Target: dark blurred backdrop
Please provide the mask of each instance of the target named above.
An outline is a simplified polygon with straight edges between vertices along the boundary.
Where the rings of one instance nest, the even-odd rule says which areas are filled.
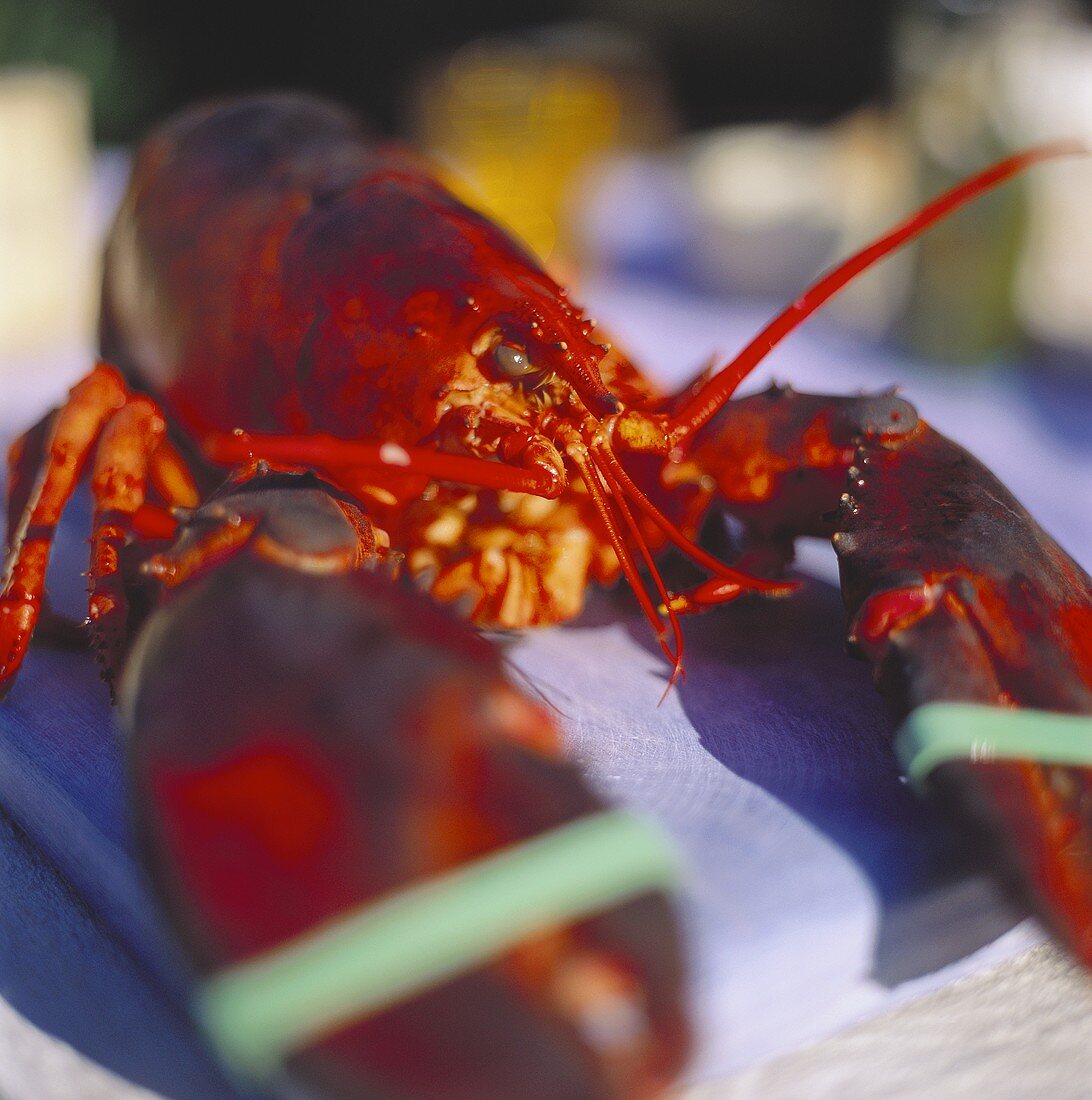
[[[164,113],[200,96],[275,86],[321,90],[362,109],[381,132],[398,132],[408,91],[421,67],[471,38],[575,20],[603,20],[650,46],[667,76],[683,125],[689,129],[730,122],[792,118],[819,123],[887,93],[891,33],[896,0],[565,0],[549,5],[488,2],[451,3],[432,0],[351,3],[344,0],[315,0],[291,6],[224,0],[0,0],[0,62],[59,62],[90,75],[94,88],[97,137],[104,142],[131,141]]]

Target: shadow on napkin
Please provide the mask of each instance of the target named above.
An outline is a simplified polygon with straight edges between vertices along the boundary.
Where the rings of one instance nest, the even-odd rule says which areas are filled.
[[[809,578],[801,590],[786,600],[751,599],[686,621],[687,677],[675,690],[706,751],[737,775],[759,786],[836,843],[863,870],[878,900],[879,922],[873,949],[872,978],[889,988],[934,971],[992,942],[1023,918],[986,871],[982,859],[964,835],[911,790],[901,778],[891,748],[894,725],[865,663],[848,658],[844,648],[845,614],[838,590]],[[651,650],[656,643],[636,626],[632,636]]]

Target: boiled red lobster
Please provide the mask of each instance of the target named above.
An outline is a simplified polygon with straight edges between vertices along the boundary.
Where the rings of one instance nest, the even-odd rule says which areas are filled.
[[[680,615],[751,593],[780,598],[794,588],[777,575],[798,533],[827,533],[839,550],[854,642],[906,708],[931,699],[971,699],[999,706],[1090,712],[1090,580],[971,458],[919,421],[911,405],[897,397],[822,398],[779,391],[731,402],[736,387],[773,346],[861,271],[960,205],[1039,160],[1073,150],[1061,145],[1014,155],[942,196],[826,276],[769,324],[728,366],[673,398],[661,396],[518,244],[442,189],[412,157],[370,147],[349,115],[320,102],[284,95],[195,109],[168,123],[144,144],[107,250],[100,363],[54,416],[28,432],[12,452],[9,571],[0,600],[0,683],[11,683],[43,607],[45,570],[54,529],[88,462],[94,501],[89,620],[108,677],[140,685],[128,649],[144,596],[125,561],[144,540],[174,537],[178,510],[199,508],[230,468],[261,476],[315,475],[371,553],[388,551],[434,600],[459,604],[477,625],[516,628],[561,622],[578,614],[588,582],[626,578],[677,676],[684,660]],[[952,761],[935,775],[975,789],[989,814],[1011,826],[1032,887],[1062,934],[1088,959],[1092,875],[1081,837],[1088,835],[1087,771],[1072,766]],[[168,595],[249,560],[260,523],[238,510],[233,521],[184,531],[175,551],[148,557],[141,576]],[[700,524],[714,506],[736,513],[751,535],[745,566],[726,564],[699,543]],[[669,544],[711,576],[685,591],[669,590],[655,556]],[[956,683],[947,672],[958,659],[973,673]]]

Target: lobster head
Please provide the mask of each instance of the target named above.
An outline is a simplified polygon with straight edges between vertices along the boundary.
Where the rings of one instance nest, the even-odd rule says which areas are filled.
[[[388,268],[381,281],[391,285],[391,303],[406,331],[443,337],[448,353],[461,355],[469,350],[486,380],[529,390],[550,388],[576,396],[585,410],[598,420],[621,411],[621,403],[604,382],[598,366],[610,348],[593,338],[595,324],[569,301],[566,292],[521,243],[435,182],[418,174],[409,179],[395,173],[390,178],[389,201],[414,206],[389,219],[403,227],[397,250],[391,249],[387,257],[397,256],[398,271]],[[374,207],[375,181],[370,186]]]
[[[610,348],[590,338],[595,325],[567,300],[564,290],[541,272],[533,272],[531,277],[500,289],[510,294],[495,293],[486,296],[495,299],[497,307],[476,338],[472,350],[481,365],[485,359],[487,368],[503,379],[534,388],[558,384],[577,398],[587,411],[598,420],[622,412],[622,403],[603,381],[599,365]]]

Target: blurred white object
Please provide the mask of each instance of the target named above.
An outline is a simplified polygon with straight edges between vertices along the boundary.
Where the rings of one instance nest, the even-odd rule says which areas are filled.
[[[618,156],[595,176],[583,198],[581,224],[591,269],[652,275],[712,294],[785,301],[799,295],[823,271],[913,209],[916,199],[911,162],[901,134],[884,114],[865,109],[823,129],[786,125],[737,126],[696,135],[669,153]],[[908,290],[910,260],[904,253],[886,261],[840,294],[825,311],[865,336],[882,337],[902,310]]]
[[[0,71],[0,354],[32,355],[88,342],[92,329],[93,256],[85,215],[90,161],[90,129],[88,91],[82,79],[63,71],[42,69]]]
[[[838,240],[837,213],[823,197],[832,193],[831,141],[826,132],[785,125],[733,127],[700,136],[693,142],[687,158],[694,197],[706,226],[705,242],[695,258],[704,278],[715,284],[761,296],[782,297],[801,287],[800,276],[806,270],[817,270]]]
[[[701,281],[713,288],[754,296],[788,299],[803,291],[825,269],[872,238],[913,207],[915,197],[910,160],[899,133],[881,112],[865,109],[822,129],[786,125],[735,127],[699,137],[686,156],[693,192],[704,228],[694,253]],[[829,312],[862,333],[880,337],[899,313],[906,298],[909,269],[906,255],[896,256],[850,286],[830,305]]]
[[[899,38],[900,98],[920,156],[920,174],[929,191],[950,183],[1009,151],[1040,143],[1077,139],[1092,145],[1092,28],[1076,6],[1059,0],[1010,0],[978,5],[974,11],[958,11],[947,1],[908,9]],[[1092,160],[1073,158],[1037,167],[1021,179],[980,200],[924,237],[909,326],[911,341],[919,351],[941,358],[980,359],[1011,344],[1018,329],[1042,345],[1076,350],[1087,365],[1092,344]]]
[[[1023,328],[1041,344],[1082,350],[1087,364],[1092,346],[1092,156],[1038,169],[1030,178],[1030,222],[1028,238],[1017,272],[1016,309]],[[1070,5],[1045,2],[1024,4],[1008,23],[1002,48],[1015,128],[1022,144],[1065,138],[1083,141],[1092,149],[1092,28]]]

